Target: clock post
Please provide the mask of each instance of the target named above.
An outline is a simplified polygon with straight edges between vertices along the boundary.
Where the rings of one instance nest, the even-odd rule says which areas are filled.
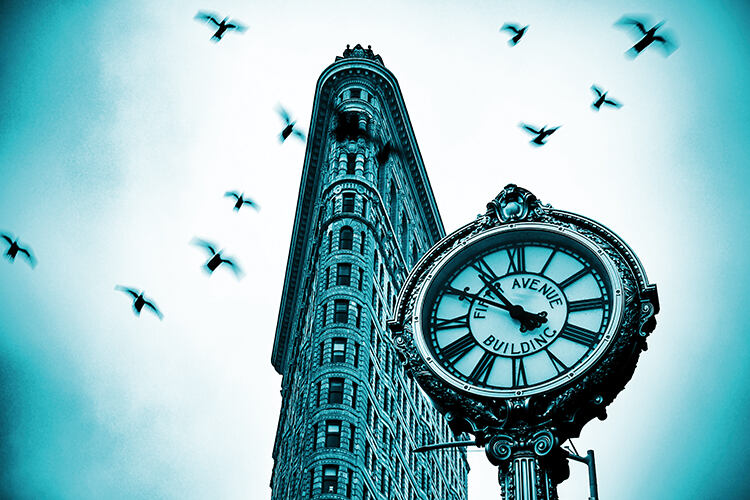
[[[609,229],[590,219],[543,204],[529,191],[509,183],[487,206],[486,213],[440,240],[416,265],[402,287],[389,328],[405,367],[445,415],[455,434],[470,433],[497,469],[504,500],[557,500],[557,485],[569,477],[568,454],[560,446],[566,439],[579,436],[583,426],[593,418],[606,419],[606,408],[630,379],[648,336],[655,327],[659,305],[656,286],[648,282],[644,268],[629,246]]]

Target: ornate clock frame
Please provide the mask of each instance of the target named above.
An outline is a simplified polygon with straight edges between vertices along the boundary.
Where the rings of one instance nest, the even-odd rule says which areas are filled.
[[[557,499],[556,486],[569,476],[567,455],[560,445],[569,438],[578,436],[583,426],[594,418],[605,419],[607,407],[632,377],[640,353],[647,349],[646,340],[655,327],[659,304],[656,285],[649,283],[641,262],[626,243],[606,227],[588,218],[543,204],[530,191],[509,183],[487,206],[486,213],[445,237],[430,249],[413,268],[400,291],[393,318],[388,325],[408,375],[415,379],[441,410],[455,433],[467,432],[474,435],[477,445],[483,446],[490,461],[499,468],[499,477],[504,499]],[[541,393],[504,398],[483,397],[460,391],[446,384],[431,371],[415,345],[413,326],[417,296],[432,276],[435,268],[443,257],[473,237],[497,227],[508,227],[525,222],[541,222],[571,231],[592,243],[614,263],[622,281],[623,317],[615,337],[598,360],[584,372],[559,387]]]

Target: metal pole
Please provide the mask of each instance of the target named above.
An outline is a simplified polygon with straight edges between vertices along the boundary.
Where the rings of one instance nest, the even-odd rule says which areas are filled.
[[[589,500],[598,500],[598,489],[597,482],[595,461],[594,454],[594,450],[588,450],[587,453],[586,459],[588,467],[589,479],[590,491],[590,495]]]
[[[458,441],[443,443],[439,443],[427,445],[420,447],[414,449],[413,452],[417,453],[429,451],[437,449],[456,447],[461,447],[471,445],[477,445],[476,441],[471,440],[467,441]]]
[[[594,453],[594,450],[588,450],[586,457],[579,456],[567,450],[566,450],[568,458],[579,462],[584,463],[588,466],[589,485],[590,493],[589,500],[599,500]]]

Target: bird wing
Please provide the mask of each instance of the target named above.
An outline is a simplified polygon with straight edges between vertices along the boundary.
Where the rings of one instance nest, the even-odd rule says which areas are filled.
[[[513,32],[517,34],[519,31],[519,29],[517,25],[509,24],[510,23],[505,23],[500,29],[500,31],[509,31]]]
[[[220,26],[220,22],[216,19],[217,15],[203,12],[200,12],[200,11],[196,14],[195,19],[201,20],[206,22],[210,22],[216,25],[217,27]]]
[[[639,19],[627,16],[622,18],[616,23],[617,25],[634,26],[644,35],[648,32],[645,27],[645,22]]]
[[[32,267],[35,267],[36,263],[36,261],[30,250],[23,248],[19,247],[19,252],[24,254]]]
[[[291,118],[289,114],[285,109],[283,106],[279,105],[277,107],[277,111],[282,118],[286,123],[287,125],[291,123]]]
[[[545,132],[549,135],[553,134],[556,130],[560,128],[560,126],[556,126],[558,127],[547,128]]]
[[[296,129],[293,129],[292,134],[296,135],[299,138],[304,141],[305,139],[305,134],[302,132]]]
[[[222,262],[228,264],[232,269],[236,276],[239,278],[243,276],[243,272],[239,266],[239,265],[234,262],[230,259],[221,259]]]
[[[598,98],[602,96],[602,91],[597,86],[593,85],[592,84],[591,89],[592,91],[597,94]]]
[[[246,204],[257,209],[258,207],[258,206],[253,200],[249,199],[245,199],[244,201],[243,199],[243,204]]]
[[[606,104],[619,108],[623,105],[617,101],[613,99],[605,99],[603,102]]]
[[[6,234],[2,233],[0,236],[7,241],[10,246],[13,242],[11,238],[11,237]]]
[[[144,305],[149,308],[158,316],[160,320],[163,319],[163,315],[153,303],[148,301],[144,301]]]
[[[227,197],[233,197],[237,200],[238,200],[240,196],[238,193],[234,192],[226,192],[224,196]]]
[[[654,37],[654,41],[658,42],[667,55],[671,54],[677,48],[677,44],[674,41],[672,37],[658,35]]]
[[[224,26],[228,29],[234,29],[238,31],[239,32],[243,32],[247,29],[245,25],[235,22],[227,24]]]
[[[523,124],[520,124],[521,127],[531,133],[536,134],[540,134],[541,132],[541,130],[537,130],[530,126],[522,123]]]
[[[137,298],[139,295],[138,291],[135,290],[130,288],[119,285],[116,285],[115,288],[117,290],[122,291],[129,294],[133,296],[133,298]]]
[[[215,249],[216,245],[208,241],[197,238],[192,238],[191,243],[197,246],[201,246],[207,249],[213,256],[217,253]]]

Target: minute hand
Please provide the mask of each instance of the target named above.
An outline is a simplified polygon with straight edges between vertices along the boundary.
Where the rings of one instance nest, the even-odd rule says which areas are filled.
[[[458,296],[460,298],[467,297],[492,306],[509,311],[514,306],[510,305],[506,305],[476,294],[468,292],[467,290],[461,290],[451,287],[447,289],[447,292]]]

